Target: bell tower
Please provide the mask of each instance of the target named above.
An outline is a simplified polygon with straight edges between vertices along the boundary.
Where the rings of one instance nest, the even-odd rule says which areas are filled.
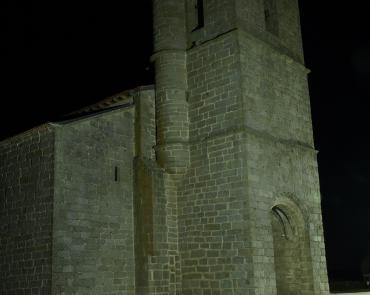
[[[328,294],[328,286],[322,225],[319,183],[316,154],[313,139],[307,78],[308,71],[304,64],[297,0],[153,0],[154,22],[154,54],[156,97],[156,160],[164,174],[165,202],[170,205],[166,210],[172,258],[176,261],[172,285],[161,294],[258,294],[264,295]]]

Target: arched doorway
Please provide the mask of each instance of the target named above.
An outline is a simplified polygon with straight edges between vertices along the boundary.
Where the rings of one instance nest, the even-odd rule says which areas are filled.
[[[303,216],[299,209],[293,205],[279,204],[272,207],[271,211],[272,219],[272,226],[274,250],[274,255],[276,279],[277,295],[288,295],[309,294],[313,294],[313,279],[311,257],[309,249],[309,242],[308,235]]]

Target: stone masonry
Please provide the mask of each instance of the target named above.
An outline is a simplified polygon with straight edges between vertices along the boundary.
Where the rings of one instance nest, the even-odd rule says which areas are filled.
[[[27,294],[50,294],[52,275],[51,265],[52,257],[52,224],[54,180],[53,168],[54,164],[54,134],[50,126],[46,125],[33,129],[19,136],[1,142],[0,147],[0,294],[21,294],[22,290],[28,290]]]
[[[129,294],[194,295],[244,294],[257,295],[325,295],[328,290],[316,153],[313,140],[307,79],[308,71],[304,65],[297,0],[153,0],[153,14],[155,85],[124,92],[75,113],[69,119],[45,125],[0,143],[0,179],[1,185],[0,294],[107,295]]]

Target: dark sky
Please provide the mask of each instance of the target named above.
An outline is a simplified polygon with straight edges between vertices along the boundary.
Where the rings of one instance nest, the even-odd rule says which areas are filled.
[[[0,1],[1,36],[0,49],[0,140],[83,106],[120,91],[140,85],[152,83],[152,70],[149,60],[152,50],[150,1],[77,1],[73,0],[53,1],[30,1],[26,4],[13,0],[8,2]],[[349,279],[360,275],[359,265],[362,258],[370,253],[370,196],[369,175],[370,161],[369,156],[370,118],[370,28],[368,12],[365,6],[366,1],[319,1],[305,0],[300,3],[306,65],[312,70],[309,78],[316,148],[320,151],[318,156],[322,195],[323,214],[329,274],[331,279]]]
[[[318,156],[322,198],[323,215],[329,274],[331,278],[349,278],[359,276],[360,272],[359,265],[364,256],[370,255],[370,157],[370,119],[370,23],[364,1],[301,1],[301,17],[306,65],[312,72],[309,77],[315,144],[319,152]]]

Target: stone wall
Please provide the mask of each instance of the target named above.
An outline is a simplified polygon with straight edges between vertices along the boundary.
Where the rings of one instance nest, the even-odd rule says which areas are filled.
[[[246,184],[242,160],[243,154],[241,134],[236,133],[215,137],[191,146],[192,163],[184,183],[183,192],[179,199],[179,244],[181,256],[182,276],[182,285],[184,294],[192,294],[196,292],[203,294],[223,292],[230,293],[237,291],[241,293],[248,293],[249,284],[246,274],[252,271],[248,255],[251,241],[248,232],[247,199],[245,194]]]
[[[304,62],[300,26],[298,3],[298,0],[235,0],[237,23],[237,27],[259,39],[268,43],[273,47],[277,48],[280,52],[302,63]],[[274,22],[270,24],[267,18]]]
[[[134,141],[134,113],[132,108],[115,110],[75,121],[60,124],[56,129],[56,155],[54,217],[53,272],[53,294],[76,294],[83,295],[100,294],[135,294],[134,233],[133,208],[133,167]]]
[[[238,43],[240,47],[241,79],[241,83],[243,99],[243,106],[245,111],[244,124],[250,128],[263,132],[281,139],[304,144],[308,147],[313,147],[313,140],[310,104],[307,81],[307,69],[300,63],[290,57],[283,54],[270,44],[254,37],[243,30],[239,30]]]
[[[191,20],[191,16],[197,13],[197,5],[195,0],[187,0],[187,5],[188,25],[187,29],[188,33],[188,46],[191,47],[197,44],[203,43],[216,37],[222,33],[229,31],[235,28],[236,24],[236,12],[233,6],[229,0],[212,0],[204,1],[204,26],[196,29],[191,25],[189,24]]]
[[[154,0],[154,52],[152,57],[156,70],[156,93],[148,88],[132,93],[135,106],[110,109],[89,116],[45,126],[3,143],[0,148],[2,157],[0,163],[2,215],[0,248],[3,254],[0,259],[2,291],[11,292],[26,289],[32,292],[57,295],[180,294],[188,295],[227,294],[295,294],[320,295],[328,293],[317,168],[316,152],[313,146],[307,78],[302,56],[297,2],[293,0],[204,0],[204,26],[194,30],[185,23],[186,13],[195,23],[196,1]],[[274,11],[278,28],[266,24],[266,5]],[[273,219],[275,210],[286,222]],[[55,156],[53,153],[55,128]]]
[[[252,266],[248,257],[248,251],[251,242],[249,238],[248,225],[246,189],[246,179],[243,160],[245,154],[243,148],[243,137],[240,131],[242,117],[240,85],[239,56],[236,30],[209,41],[188,51],[188,59],[190,143],[191,164],[180,191],[179,202],[179,244],[181,256],[183,294],[235,293],[246,294],[250,288],[246,274],[250,272]]]
[[[276,244],[273,240],[273,234],[271,226],[271,208],[275,205],[283,204],[288,202],[297,206],[304,219],[304,225],[302,230],[309,238],[302,249],[309,249],[309,262],[311,275],[314,274],[314,280],[306,281],[300,279],[300,285],[314,284],[314,294],[324,294],[328,291],[324,249],[320,208],[320,195],[318,184],[316,157],[314,151],[298,146],[290,146],[275,139],[258,134],[248,133],[247,138],[248,195],[250,200],[250,218],[254,221],[252,231],[253,248],[252,252],[255,271],[260,274],[255,279],[255,285],[266,292],[272,292],[265,288],[274,288],[276,277],[275,278],[274,252]],[[292,217],[289,222],[296,224],[296,220]]]
[[[198,47],[189,50],[187,60],[188,77],[189,99],[190,142],[202,140],[213,135],[228,131],[232,128],[236,128],[242,125],[242,116],[241,101],[239,51],[236,30],[227,34],[223,35]]]
[[[252,239],[255,244],[252,250],[255,270],[262,275],[254,279],[256,285],[268,292],[269,284],[273,290],[276,281],[274,261],[274,243],[272,239],[271,222],[271,209],[278,199],[284,197],[288,198],[299,207],[304,219],[303,237],[307,237],[306,241],[301,250],[307,258],[307,265],[301,267],[302,273],[296,276],[300,278],[300,289],[305,292],[317,294],[325,294],[328,290],[321,216],[321,200],[319,188],[316,153],[313,142],[311,115],[307,81],[307,71],[304,66],[290,57],[282,53],[270,44],[256,38],[245,32],[239,31],[239,39],[241,58],[241,82],[243,97],[243,106],[245,110],[245,122],[248,186],[248,194],[250,202],[250,218],[254,221],[252,229]],[[306,268],[311,269],[308,274]]]
[[[327,294],[328,290],[320,206],[320,195],[317,171],[316,153],[313,143],[306,69],[301,61],[298,13],[295,0],[285,14],[281,11],[287,1],[277,1],[277,13],[281,25],[280,36],[273,36],[268,32],[259,32],[263,26],[253,26],[241,11],[236,12],[239,18],[238,27],[226,30],[232,23],[225,2],[217,3],[226,7],[222,16],[215,16],[219,34],[211,34],[207,40],[196,32],[191,33],[191,38],[199,37],[199,43],[188,50],[187,59],[189,101],[190,166],[179,189],[178,201],[179,219],[179,244],[181,260],[182,288],[185,294],[203,294],[222,292],[236,293],[274,294],[285,291],[280,288],[291,274],[283,271],[280,266],[293,260],[293,251],[288,250],[293,244],[273,240],[272,207],[278,205],[290,212],[289,219],[295,226],[294,233],[300,255],[300,264],[293,275],[296,286],[305,294]],[[260,1],[252,12],[259,23],[264,22]],[[275,260],[275,255],[285,252],[286,260]],[[284,35],[290,26],[294,26],[290,36]],[[211,7],[205,6],[208,14],[212,15]]]
[[[0,293],[5,295],[12,294],[51,294],[51,289],[52,232],[54,164],[54,135],[53,128],[49,125],[43,125],[24,133],[16,136],[0,143],[0,271]]]

